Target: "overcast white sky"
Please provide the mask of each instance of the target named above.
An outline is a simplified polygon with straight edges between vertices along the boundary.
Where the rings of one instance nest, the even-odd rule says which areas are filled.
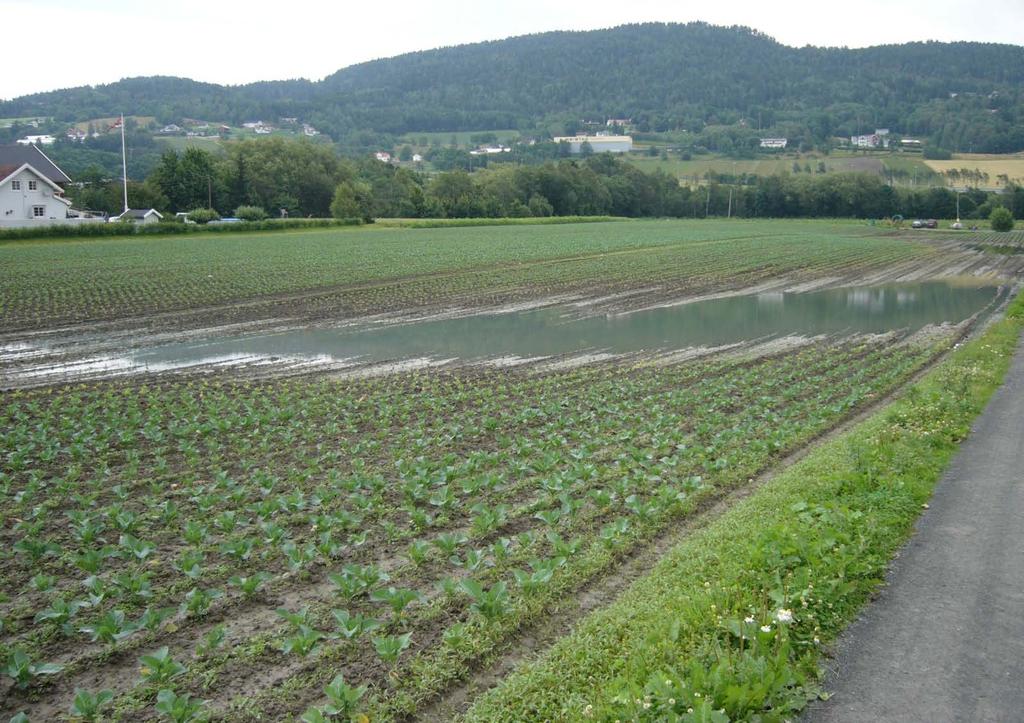
[[[1021,44],[1024,40],[1024,0],[718,0],[603,0],[556,2],[549,0],[516,0],[512,2],[453,0],[273,0],[0,0],[5,59],[0,77],[0,99],[64,87],[101,84],[139,75],[172,75],[225,84],[303,77],[315,80],[353,63],[412,51],[551,30],[584,30],[645,21],[683,22],[697,20],[724,25],[746,25],[762,31],[789,45],[824,45],[858,47],[915,40],[972,40]]]

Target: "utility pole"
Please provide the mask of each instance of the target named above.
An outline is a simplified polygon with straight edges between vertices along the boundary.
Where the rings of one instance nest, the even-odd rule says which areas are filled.
[[[118,122],[121,134],[122,156],[123,182],[123,196],[124,214],[129,210],[127,188],[127,176],[126,165],[124,117],[122,113]]]
[[[705,218],[709,218],[710,196],[710,191],[711,187],[709,183],[707,190],[707,194],[705,214]]]
[[[731,214],[733,194],[733,186],[730,186],[729,200],[728,205],[728,211],[727,218],[731,218]]]

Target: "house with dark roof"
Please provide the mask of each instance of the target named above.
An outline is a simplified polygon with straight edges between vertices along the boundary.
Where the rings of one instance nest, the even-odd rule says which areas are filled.
[[[164,217],[156,210],[151,208],[149,209],[129,209],[118,216],[111,218],[111,221],[129,221],[135,223],[152,223],[159,222]]]
[[[0,226],[20,226],[40,222],[62,222],[66,220],[71,203],[63,197],[65,185],[71,182],[70,178],[35,145],[0,146]]]

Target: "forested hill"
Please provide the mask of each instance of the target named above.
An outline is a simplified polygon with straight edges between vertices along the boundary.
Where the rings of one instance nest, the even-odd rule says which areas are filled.
[[[581,119],[632,118],[638,131],[702,130],[707,126],[742,124],[812,141],[888,127],[904,135],[920,136],[951,150],[1001,152],[1024,150],[1024,47],[981,43],[912,43],[863,49],[787,47],[754,30],[694,24],[639,24],[589,32],[554,32],[414,53],[352,66],[316,82],[294,80],[225,87],[172,78],[135,78],[104,86],[43,93],[0,103],[0,117],[47,115],[70,121],[126,113],[155,116],[163,123],[186,117],[230,122],[298,115],[340,141],[356,133],[394,133],[515,128],[551,133],[571,132]]]

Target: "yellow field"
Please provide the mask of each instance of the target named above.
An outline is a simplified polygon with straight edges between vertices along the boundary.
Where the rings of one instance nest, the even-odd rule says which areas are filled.
[[[946,175],[947,181],[950,185],[959,186],[969,185],[984,188],[998,188],[1004,186],[1007,180],[1019,184],[1024,184],[1024,154],[1010,155],[968,154],[958,154],[951,160],[929,160],[923,161],[936,172]],[[974,177],[950,175],[948,171],[961,171],[965,169],[976,174]]]

